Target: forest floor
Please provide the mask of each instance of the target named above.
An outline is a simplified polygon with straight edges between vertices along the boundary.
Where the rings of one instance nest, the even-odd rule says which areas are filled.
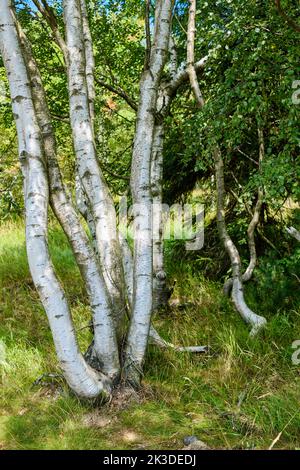
[[[233,309],[229,300],[223,296],[221,283],[208,281],[191,272],[188,265],[175,260],[169,264],[169,276],[178,280],[172,296],[185,306],[155,317],[154,324],[164,338],[178,345],[209,345],[209,353],[202,355],[159,350],[153,346],[149,347],[145,369],[144,389],[138,398],[95,408],[71,395],[61,379],[48,377],[36,382],[42,374],[59,374],[49,327],[29,274],[25,249],[22,223],[4,223],[0,228],[0,375],[2,383],[0,394],[0,449],[179,449],[183,447],[183,438],[188,435],[195,435],[213,449],[266,449],[270,447],[288,449],[300,448],[300,367],[292,364],[292,342],[300,338],[300,308],[286,310],[272,301],[272,296],[264,293],[257,297],[247,286],[247,300],[254,309],[268,318],[268,326],[258,339],[249,339],[248,329]],[[89,316],[85,295],[76,266],[63,234],[53,226],[50,231],[50,249],[59,275],[67,291],[82,349],[88,344],[90,334],[88,326]]]

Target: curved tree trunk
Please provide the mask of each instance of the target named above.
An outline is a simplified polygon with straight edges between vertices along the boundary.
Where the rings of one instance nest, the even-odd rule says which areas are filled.
[[[114,310],[115,325],[119,326],[122,322],[125,313],[124,282],[121,258],[121,253],[118,239],[116,215],[114,204],[110,193],[102,174],[97,158],[94,137],[94,132],[90,109],[91,97],[86,76],[85,48],[81,7],[81,0],[63,0],[66,35],[66,42],[69,55],[68,82],[70,109],[70,119],[77,162],[78,174],[91,212],[95,227],[99,255],[103,274],[111,299]]]
[[[27,66],[29,77],[31,81],[32,96],[38,123],[41,131],[44,154],[46,159],[49,178],[50,200],[51,206],[69,241],[79,268],[86,285],[93,316],[94,338],[94,350],[99,363],[97,367],[114,379],[119,374],[119,367],[118,348],[114,329],[111,303],[99,265],[88,238],[81,224],[77,214],[70,200],[66,194],[56,156],[56,143],[47,102],[40,74],[32,53],[30,45],[20,27],[19,33]]]
[[[263,199],[264,193],[263,188],[259,187],[258,189],[257,200],[252,217],[247,230],[248,245],[249,249],[250,256],[250,260],[246,270],[242,276],[242,282],[246,282],[251,279],[255,268],[257,263],[257,257],[255,239],[255,232],[259,223],[259,220],[263,203]],[[259,168],[260,168],[265,155],[264,140],[263,132],[261,128],[258,128],[259,154]],[[229,295],[233,285],[233,279],[228,279],[224,285],[224,291],[225,295]]]
[[[224,203],[224,197],[225,193],[224,184],[224,167],[221,152],[217,145],[214,151],[214,153],[217,193],[217,221],[220,238],[222,241],[231,261],[233,275],[232,282],[232,300],[237,310],[245,321],[252,326],[251,335],[255,335],[266,323],[265,318],[255,314],[247,305],[244,298],[241,270],[241,262],[239,252],[231,239],[226,229]],[[190,0],[189,16],[188,23],[187,65],[187,70],[192,88],[197,102],[200,108],[204,106],[204,102],[198,81],[195,68],[194,57],[195,27],[196,0]]]
[[[253,337],[259,330],[265,326],[266,322],[265,318],[254,313],[247,305],[244,298],[242,277],[241,272],[241,262],[239,253],[228,233],[226,228],[224,202],[225,191],[224,184],[224,168],[222,156],[219,148],[216,148],[214,152],[216,178],[217,196],[217,222],[220,238],[230,258],[233,277],[232,296],[232,300],[236,308],[246,323],[250,324],[252,328],[250,333]]]
[[[77,344],[68,304],[63,290],[55,274],[48,250],[47,239],[48,215],[48,202],[49,196],[48,187],[47,168],[43,153],[40,129],[36,118],[26,66],[22,54],[10,0],[3,0],[2,5],[1,17],[3,22],[0,29],[0,47],[9,82],[13,108],[18,134],[20,160],[24,179],[26,222],[26,245],[29,265],[33,280],[47,314],[52,332],[58,358],[66,379],[71,388],[80,396],[91,398],[97,397],[101,393],[109,393],[111,386],[109,379],[94,370],[84,361]]]

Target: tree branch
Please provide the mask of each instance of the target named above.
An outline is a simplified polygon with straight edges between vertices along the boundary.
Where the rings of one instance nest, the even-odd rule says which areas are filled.
[[[168,83],[167,88],[168,86],[168,92],[171,96],[175,96],[176,93],[179,87],[189,80],[189,76],[187,68],[186,68],[182,70],[179,70],[172,80]],[[204,69],[208,59],[208,55],[207,55],[195,63],[194,66],[196,73],[198,74]]]
[[[123,89],[119,86],[114,86],[98,78],[95,78],[96,83],[100,86],[107,89],[108,90],[115,94],[124,99],[131,108],[135,111],[137,111],[137,105],[133,98]]]
[[[145,59],[144,66],[144,70],[147,70],[149,66],[151,53],[151,43],[150,22],[150,0],[146,0],[145,5],[145,23],[146,43]]]
[[[187,70],[191,86],[192,89],[199,107],[202,108],[204,105],[204,100],[200,88],[196,72],[194,62],[195,58],[195,40],[196,26],[195,28],[196,20],[196,0],[190,0],[190,4],[188,21],[187,44]]]
[[[281,15],[291,28],[297,32],[300,32],[300,25],[295,22],[292,18],[288,16],[282,8],[281,5],[281,0],[275,0],[275,4],[279,14]]]
[[[300,242],[300,232],[296,229],[293,227],[290,227],[286,228],[287,233],[298,241]]]
[[[68,66],[69,62],[68,51],[66,44],[59,30],[56,17],[52,10],[49,6],[45,0],[41,0],[42,5],[39,0],[32,0],[34,4],[40,13],[44,18],[52,31],[54,39],[57,44],[61,50],[63,55],[66,66]]]

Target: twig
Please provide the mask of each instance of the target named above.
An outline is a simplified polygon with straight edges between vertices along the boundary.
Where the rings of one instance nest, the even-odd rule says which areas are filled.
[[[122,88],[119,86],[114,86],[96,77],[95,78],[96,83],[102,87],[106,88],[108,90],[124,99],[131,108],[135,111],[137,111],[137,105],[133,98]]]

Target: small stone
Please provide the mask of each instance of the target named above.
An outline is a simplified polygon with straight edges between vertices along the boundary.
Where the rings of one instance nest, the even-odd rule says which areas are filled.
[[[184,441],[185,447],[181,450],[209,450],[210,448],[204,442],[200,440],[195,436],[186,436],[183,441]]]
[[[185,446],[187,446],[198,440],[196,436],[187,436],[185,437],[184,437],[183,441]]]

